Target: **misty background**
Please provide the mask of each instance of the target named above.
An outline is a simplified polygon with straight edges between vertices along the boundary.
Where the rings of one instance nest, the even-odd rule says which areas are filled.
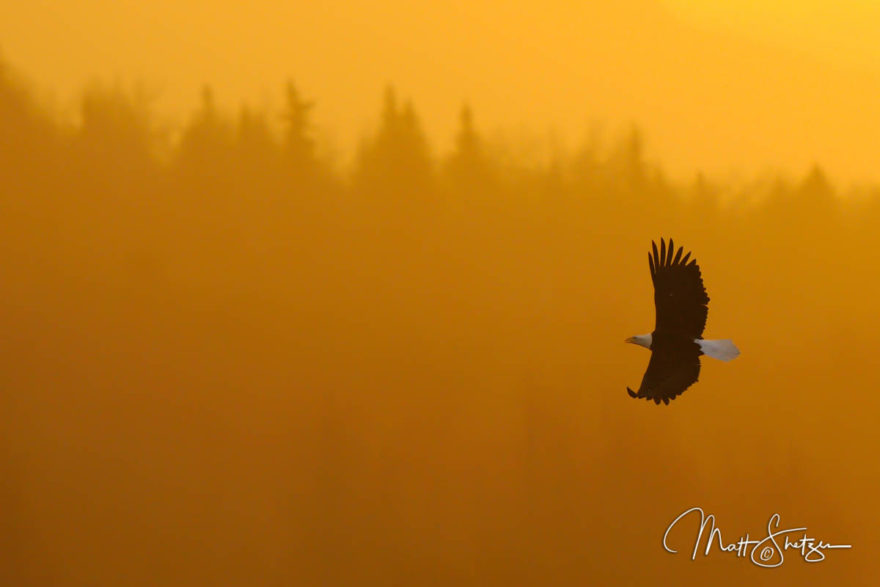
[[[158,0],[149,3],[90,0],[71,2],[40,1],[6,4],[0,30],[2,54],[29,74],[43,100],[74,117],[84,81],[98,79],[128,87],[140,84],[155,103],[157,116],[176,126],[184,124],[205,83],[213,85],[219,106],[234,112],[244,101],[258,108],[283,109],[277,85],[290,75],[321,104],[313,119],[321,140],[340,156],[350,157],[362,135],[373,127],[376,97],[392,82],[416,102],[426,132],[440,150],[452,148],[458,108],[465,99],[474,107],[487,134],[525,134],[542,143],[552,139],[573,148],[599,125],[609,134],[634,122],[650,137],[647,153],[677,179],[689,179],[697,168],[716,175],[749,178],[762,173],[801,173],[817,161],[834,177],[857,183],[879,180],[874,152],[880,141],[880,120],[874,99],[880,92],[879,5],[858,0],[618,0],[613,3],[517,0],[426,0],[417,4],[400,0],[328,0],[319,4],[256,0],[245,5],[224,0]]]
[[[122,82],[93,82],[80,89],[71,108],[53,102],[25,70],[5,60],[0,70],[0,577],[9,585],[82,585],[611,584],[876,583],[878,447],[876,353],[880,184],[841,182],[820,160],[786,172],[748,174],[735,179],[694,166],[687,175],[668,172],[662,141],[638,125],[617,124],[553,148],[535,147],[528,136],[487,131],[491,110],[458,98],[448,101],[450,137],[445,147],[422,120],[432,101],[379,81],[374,92],[348,96],[353,109],[371,113],[348,151],[328,145],[317,121],[333,107],[311,86],[270,76],[271,102],[224,105],[217,85],[205,84],[177,124],[160,113],[151,93]],[[743,354],[730,364],[704,360],[701,381],[667,407],[630,400],[624,388],[638,385],[650,355],[622,340],[653,329],[654,312],[647,260],[651,239],[671,236],[699,260],[711,301],[706,337],[734,338]],[[855,545],[810,565],[790,551],[782,568],[770,571],[720,552],[690,561],[694,519],[671,537],[680,555],[662,550],[663,531],[678,514],[694,505],[716,514],[726,540],[763,535],[771,513],[827,542]],[[876,154],[856,140],[848,147],[869,159]]]

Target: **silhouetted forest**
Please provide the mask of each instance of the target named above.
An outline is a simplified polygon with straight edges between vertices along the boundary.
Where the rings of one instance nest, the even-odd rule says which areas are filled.
[[[314,127],[321,100],[292,83],[282,88],[283,110],[220,112],[209,87],[182,129],[163,127],[140,94],[94,83],[83,94],[75,118],[44,107],[9,65],[0,67],[0,571],[6,585],[555,585],[779,582],[874,584],[879,510],[877,331],[880,186],[840,191],[817,166],[794,179],[773,175],[734,184],[695,173],[692,181],[671,180],[647,155],[638,129],[543,158],[518,155],[521,146],[487,138],[476,113],[463,106],[453,150],[439,153],[420,129],[418,108],[392,89],[376,97],[377,121],[350,161],[326,157]],[[650,355],[622,340],[653,329],[653,304],[646,252],[661,235],[695,252],[711,298],[706,336],[736,339],[743,356],[728,365],[705,360],[700,382],[666,408],[629,400],[624,386],[637,387]],[[660,540],[671,519],[693,505],[717,514],[725,536],[762,535],[771,513],[827,541],[856,545],[812,566],[791,553],[782,568],[769,572],[720,551],[690,562],[691,533],[682,532],[678,557],[663,551]]]

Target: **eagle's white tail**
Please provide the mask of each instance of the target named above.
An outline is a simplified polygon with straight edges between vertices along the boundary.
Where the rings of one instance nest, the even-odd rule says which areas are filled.
[[[711,357],[724,361],[729,361],[739,356],[740,352],[731,339],[713,340],[698,339],[695,341],[700,346],[703,353]]]

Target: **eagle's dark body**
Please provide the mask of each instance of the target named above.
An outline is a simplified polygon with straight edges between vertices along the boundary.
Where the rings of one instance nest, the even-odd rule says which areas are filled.
[[[626,388],[631,397],[652,400],[658,404],[662,401],[667,404],[699,379],[701,347],[694,341],[701,338],[706,323],[709,298],[704,287],[700,270],[695,259],[690,259],[690,253],[685,254],[681,246],[676,253],[673,241],[669,240],[669,246],[661,239],[660,249],[652,242],[652,251],[649,255],[649,264],[655,291],[656,323],[651,336],[651,358],[638,391]]]

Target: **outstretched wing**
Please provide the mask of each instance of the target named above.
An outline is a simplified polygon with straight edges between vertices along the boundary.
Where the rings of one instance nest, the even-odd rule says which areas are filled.
[[[657,405],[662,401],[667,404],[698,380],[700,369],[699,357],[701,353],[700,347],[695,343],[684,338],[677,338],[673,341],[659,339],[653,346],[651,358],[638,392],[634,392],[627,387],[628,394],[634,398],[643,398],[654,401]]]
[[[669,247],[662,238],[659,253],[656,243],[652,242],[653,253],[649,253],[649,263],[655,291],[655,301],[656,315],[655,332],[675,333],[693,339],[701,337],[706,323],[709,299],[703,284],[700,269],[695,259],[690,259],[690,252],[683,256],[683,247],[675,251],[673,240],[669,240]]]

